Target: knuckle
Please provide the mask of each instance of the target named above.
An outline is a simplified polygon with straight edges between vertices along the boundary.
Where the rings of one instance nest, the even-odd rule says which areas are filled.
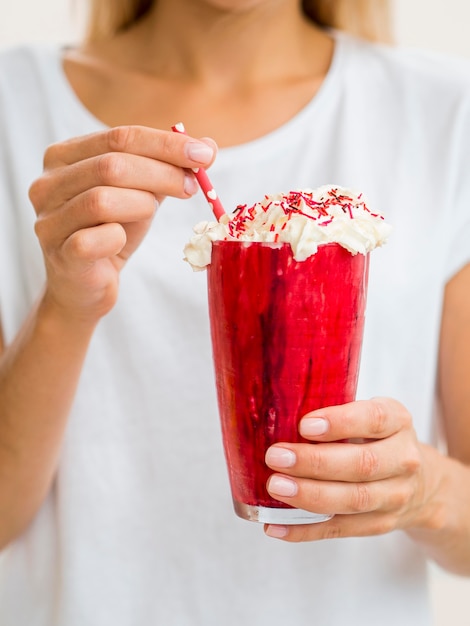
[[[352,492],[350,497],[350,501],[349,505],[352,512],[357,513],[368,511],[370,508],[371,500],[371,496],[369,486],[365,484],[359,483],[353,486]]]
[[[105,187],[94,187],[87,192],[86,196],[87,208],[95,218],[105,221],[111,202],[111,194],[109,189]]]
[[[401,486],[395,492],[393,496],[393,502],[395,509],[399,510],[405,508],[412,499],[414,494],[414,490],[410,485],[406,484]]]
[[[341,525],[337,523],[332,523],[335,518],[332,518],[324,527],[324,533],[323,537],[326,539],[336,539],[343,538],[345,535],[344,531]]]
[[[324,524],[322,530],[323,530],[322,539],[340,539],[346,536],[346,533],[342,525],[337,521],[338,519],[337,517],[333,517]]]
[[[81,260],[86,259],[89,253],[89,247],[87,244],[87,239],[80,231],[76,231],[68,237],[66,248],[69,255],[74,258]]]
[[[379,459],[377,455],[369,446],[363,444],[359,446],[360,451],[357,470],[360,477],[365,480],[373,478],[377,475],[379,468],[380,464]]]
[[[402,467],[406,474],[414,474],[418,473],[421,469],[422,465],[422,459],[420,454],[416,446],[411,446],[405,457],[402,463]]]
[[[129,125],[123,125],[112,128],[108,132],[108,145],[111,152],[127,152],[134,141],[135,135],[135,128]]]
[[[315,444],[310,444],[308,448],[307,447],[309,454],[308,458],[308,462],[309,470],[314,476],[319,474],[324,468],[324,463],[320,448]]]
[[[44,218],[43,219],[40,215],[36,220],[34,224],[34,231],[37,238],[41,241],[43,240],[46,232],[46,226]]]
[[[48,168],[53,164],[57,164],[58,162],[62,162],[61,156],[62,152],[62,143],[53,143],[46,147],[43,157],[43,162],[44,168]]]
[[[38,212],[48,194],[49,186],[46,177],[43,175],[35,180],[30,186],[28,192],[29,198],[35,209],[37,213]]]
[[[402,425],[402,427],[407,429],[412,428],[413,428],[413,422],[412,417],[408,410],[402,405],[400,405],[400,414]]]
[[[313,507],[324,500],[324,494],[323,490],[322,481],[309,481],[309,504]]]
[[[116,184],[121,180],[124,173],[124,164],[122,156],[117,152],[102,154],[97,159],[97,166],[96,164],[99,179],[102,183],[111,185]]]
[[[35,209],[38,203],[38,202],[41,195],[41,183],[38,181],[41,179],[36,179],[30,186],[28,191],[28,195],[31,202],[34,205]]]
[[[384,434],[386,430],[387,418],[387,412],[385,404],[382,400],[378,399],[374,399],[371,403],[370,413],[369,420],[369,426],[371,434],[379,438]]]
[[[174,133],[162,133],[160,136],[160,147],[162,155],[163,160],[168,161],[168,162],[172,161],[171,156],[174,152],[175,146],[175,137],[176,137]]]

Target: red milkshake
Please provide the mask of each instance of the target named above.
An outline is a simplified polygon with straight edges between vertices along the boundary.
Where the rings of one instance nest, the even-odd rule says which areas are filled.
[[[264,462],[265,452],[272,443],[303,441],[298,432],[298,422],[305,413],[321,407],[349,402],[355,399],[364,322],[368,264],[368,256],[358,254],[354,256],[337,244],[321,245],[316,253],[303,261],[294,261],[290,245],[220,241],[213,244],[211,264],[208,268],[208,289],[214,361],[220,418],[235,510],[242,517],[258,521],[279,523],[321,521],[329,517],[295,509],[269,497],[265,483],[272,472]]]
[[[276,442],[299,442],[298,424],[301,417],[313,409],[350,402],[355,398],[363,333],[368,273],[369,251],[385,242],[390,230],[380,214],[371,212],[360,194],[334,186],[303,190],[268,196],[253,206],[241,205],[230,215],[216,223],[201,223],[195,229],[195,235],[185,249],[187,259],[195,269],[207,268],[210,319],[218,400],[225,452],[235,509],[240,517],[261,522],[290,524],[322,521],[330,517],[296,509],[271,498],[265,487],[271,472],[264,462],[266,450]]]

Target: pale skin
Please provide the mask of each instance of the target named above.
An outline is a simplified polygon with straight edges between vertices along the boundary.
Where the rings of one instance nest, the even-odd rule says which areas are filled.
[[[159,0],[157,7],[144,21],[115,38],[68,52],[63,62],[69,81],[86,107],[111,129],[50,147],[45,155],[43,175],[32,185],[30,196],[37,214],[36,232],[43,250],[47,277],[44,292],[16,339],[3,349],[0,366],[0,546],[6,545],[25,530],[50,489],[70,408],[88,345],[98,321],[111,310],[118,296],[120,272],[145,235],[155,212],[155,203],[170,195],[184,200],[198,190],[189,168],[211,165],[217,149],[212,139],[197,140],[193,137],[214,136],[222,147],[248,141],[282,125],[308,102],[320,86],[331,60],[333,41],[303,18],[297,0]],[[266,534],[288,541],[308,541],[332,537],[376,535],[401,528],[435,560],[450,571],[470,575],[470,267],[464,267],[447,285],[442,317],[438,386],[448,444],[448,456],[417,440],[409,411],[396,400],[383,398],[326,408],[305,416],[300,425],[301,435],[322,445],[278,443],[267,452],[267,463],[274,471],[267,488],[277,499],[312,511],[334,513],[332,520],[321,524],[292,527],[266,526]],[[190,138],[165,130],[181,119],[191,134]],[[365,438],[366,444],[333,443],[346,438]],[[285,46],[272,46],[281,37]]]

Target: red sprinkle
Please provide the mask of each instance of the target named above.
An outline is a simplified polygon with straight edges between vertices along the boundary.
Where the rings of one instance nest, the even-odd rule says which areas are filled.
[[[283,195],[280,200],[275,201],[269,196],[265,194],[266,206],[261,206],[265,213],[271,208],[273,204],[277,204],[286,216],[286,221],[281,225],[281,230],[285,229],[287,223],[294,215],[300,215],[317,222],[320,226],[326,226],[334,221],[335,216],[330,214],[331,207],[338,207],[352,219],[354,219],[353,209],[354,207],[351,198],[341,193],[338,188],[332,188],[327,190],[324,196],[319,200],[313,200],[313,193],[294,190]],[[245,204],[238,205],[235,210],[233,219],[228,223],[229,234],[234,237],[246,231],[248,224],[254,221],[261,204],[257,203],[249,207]],[[357,207],[367,212],[373,217],[384,219],[381,215],[371,212],[362,198],[362,193],[357,196]],[[310,213],[303,212],[302,206],[308,206]],[[275,232],[276,227],[273,223],[270,227],[270,232]],[[278,240],[277,234],[274,241]]]

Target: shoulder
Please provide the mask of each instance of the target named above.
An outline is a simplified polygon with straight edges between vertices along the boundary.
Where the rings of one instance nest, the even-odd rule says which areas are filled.
[[[428,112],[435,111],[441,113],[450,112],[460,105],[470,102],[470,60],[432,52],[396,46],[371,43],[341,34],[340,37],[347,60],[347,79],[354,82],[371,95],[382,95],[382,100],[388,99],[389,103],[409,107],[425,107]]]
[[[35,45],[37,46],[24,46],[5,49],[0,52],[0,122],[4,124],[9,120],[19,118],[26,119],[30,117],[34,118],[43,111],[45,104],[49,104],[52,95],[58,91],[57,87],[60,80],[60,50],[59,46]]]
[[[0,55],[0,162],[21,163],[21,169],[27,173],[31,179],[40,171],[43,153],[46,146],[55,141],[54,123],[64,109],[61,97],[60,74],[57,69],[60,65],[60,46],[23,46],[1,50]],[[8,175],[8,169],[1,168],[0,175],[4,180]]]
[[[61,46],[57,44],[48,45],[30,45],[5,49],[0,52],[0,136],[13,150],[20,144],[22,137],[31,147],[36,137],[42,151],[44,143],[48,144],[55,140],[54,134],[56,128],[68,114],[67,90],[61,64]]]
[[[15,89],[17,95],[21,95],[24,90],[29,90],[33,87],[36,87],[38,83],[46,81],[50,77],[54,75],[60,59],[60,47],[52,45],[48,46],[44,45],[30,46],[25,46],[27,45],[4,49],[0,51],[0,85],[3,90]]]

